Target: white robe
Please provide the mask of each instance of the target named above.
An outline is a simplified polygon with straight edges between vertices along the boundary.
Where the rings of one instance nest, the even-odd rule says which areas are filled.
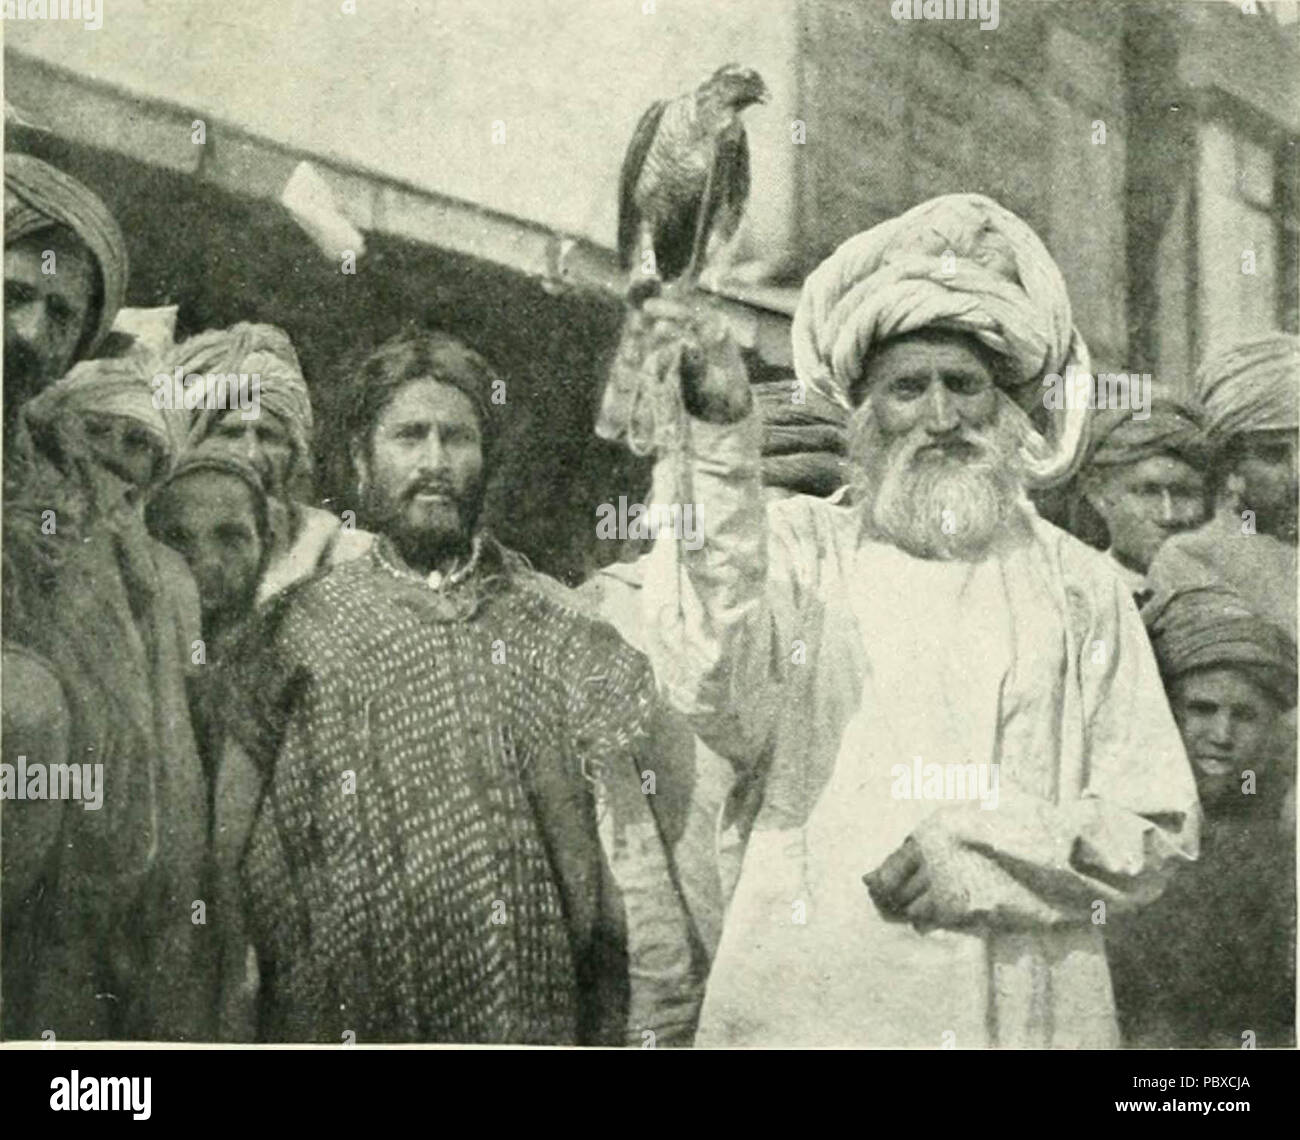
[[[697,1045],[968,1046],[998,1045],[1098,1047],[1118,1044],[1100,923],[1158,894],[1174,865],[1196,855],[1198,809],[1192,776],[1135,607],[1104,557],[1037,517],[1028,504],[988,557],[977,563],[922,561],[886,544],[862,540],[851,509],[804,496],[765,506],[760,494],[756,423],[724,428],[692,422],[694,460],[687,469],[675,456],[656,470],[655,502],[697,502],[706,540],[696,552],[665,535],[655,544],[645,590],[651,654],[660,686],[706,741],[744,767],[757,755],[762,796],[706,992]],[[878,913],[861,880],[910,835],[921,841],[933,873],[966,893],[968,929],[922,933]],[[998,797],[992,810],[971,799],[901,798],[900,776],[918,757],[926,765],[998,765]]]

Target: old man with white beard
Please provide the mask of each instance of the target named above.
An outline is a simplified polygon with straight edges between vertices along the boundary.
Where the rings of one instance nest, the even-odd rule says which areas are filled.
[[[649,300],[642,319],[652,362],[681,361],[683,429],[656,468],[655,502],[696,502],[706,523],[700,550],[661,536],[644,589],[657,682],[708,744],[732,758],[757,812],[705,996],[696,1042],[701,1045],[986,1046],[1104,1047],[1119,1044],[1101,931],[1108,914],[1156,898],[1176,865],[1197,855],[1198,808],[1192,776],[1134,605],[1107,559],[1038,517],[1024,492],[1068,479],[1086,442],[1086,409],[1072,409],[1044,437],[1025,414],[1041,397],[1043,375],[1089,364],[1058,268],[1029,226],[987,197],[951,194],[849,239],[807,279],[793,326],[794,400],[802,387],[822,391],[852,411],[852,493],[836,503],[802,496],[766,505],[760,492],[759,433],[740,356],[714,317],[671,299]]]

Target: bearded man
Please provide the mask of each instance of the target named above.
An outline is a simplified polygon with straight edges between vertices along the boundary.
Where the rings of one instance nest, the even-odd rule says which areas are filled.
[[[1226,585],[1244,598],[1255,612],[1279,624],[1295,639],[1297,630],[1297,449],[1300,438],[1300,336],[1277,333],[1243,342],[1207,357],[1197,374],[1197,395],[1206,412],[1208,443],[1213,454],[1208,479],[1215,498],[1214,512],[1202,528],[1167,542],[1149,569],[1150,586],[1164,595],[1199,585]]]
[[[1087,501],[1105,523],[1109,538],[1108,555],[1134,595],[1142,591],[1151,561],[1168,538],[1201,525],[1207,513],[1203,471],[1207,458],[1200,412],[1195,407],[1172,398],[1155,397],[1145,419],[1138,420],[1130,410],[1109,409],[1096,415],[1092,426],[1090,451],[1078,480]]]
[[[224,702],[230,736],[219,773],[216,845],[222,876],[219,919],[229,941],[226,1034],[274,1040],[339,1042],[351,1031],[359,1041],[587,1043],[642,1039],[641,1027],[624,1024],[627,982],[618,915],[596,827],[602,789],[649,812],[640,790],[641,746],[654,695],[647,662],[607,627],[570,608],[565,591],[492,538],[479,520],[495,435],[490,396],[497,378],[480,356],[446,334],[407,332],[382,345],[359,371],[352,456],[367,516],[380,536],[366,554],[283,592],[237,657]],[[244,967],[251,944],[256,971]]]
[[[205,454],[226,453],[255,468],[268,496],[268,545],[266,563],[258,577],[256,601],[259,605],[296,582],[364,553],[374,536],[309,503],[314,496],[312,451],[314,420],[309,389],[288,333],[273,325],[241,322],[224,329],[214,329],[195,335],[176,347],[170,362],[185,377],[247,375],[250,385],[257,376],[257,395],[253,407],[203,406],[189,410],[187,451],[202,449]]]
[[[5,312],[4,387],[7,429],[14,427],[21,403],[67,372],[74,361],[92,356],[109,332],[125,297],[128,269],[126,246],[119,227],[101,199],[77,180],[38,158],[9,152],[5,156]]]
[[[1193,779],[1135,608],[1103,556],[1037,517],[1023,491],[1067,479],[1077,461],[1088,411],[1071,408],[1049,446],[1012,397],[1037,402],[1043,375],[1089,364],[1059,271],[1032,230],[990,198],[951,194],[848,240],[806,280],[792,330],[797,381],[851,410],[849,503],[800,496],[766,505],[760,493],[758,431],[737,349],[713,320],[663,298],[645,303],[660,359],[683,360],[684,448],[658,463],[656,502],[693,498],[706,524],[702,547],[658,539],[645,589],[652,661],[662,690],[709,744],[747,768],[763,789],[703,1004],[697,1044],[880,1046],[1111,1046],[1118,1040],[1100,925],[1108,913],[1156,897],[1173,865],[1195,855],[1198,817]]]

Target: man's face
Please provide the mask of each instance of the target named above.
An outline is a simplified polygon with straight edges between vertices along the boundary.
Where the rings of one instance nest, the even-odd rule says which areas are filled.
[[[261,407],[253,418],[244,419],[246,413],[237,408],[226,411],[215,423],[207,438],[221,440],[221,445],[249,463],[259,474],[268,490],[276,493],[284,489],[294,457],[294,447],[289,429],[282,417]]]
[[[1237,458],[1231,473],[1242,483],[1242,507],[1256,512],[1256,525],[1258,530],[1295,541],[1297,528],[1297,500],[1300,482],[1297,478],[1297,440],[1300,433],[1287,430],[1252,432],[1237,442]]]
[[[1202,801],[1209,806],[1241,806],[1243,771],[1250,768],[1260,776],[1269,763],[1264,747],[1281,709],[1270,693],[1239,669],[1213,667],[1176,678],[1170,686],[1170,702],[1192,765]]]
[[[99,415],[89,414],[83,416],[83,427],[93,455],[97,461],[120,477],[140,488],[148,487],[159,473],[164,456],[163,450],[155,438],[139,423],[128,417],[109,414]]]
[[[482,504],[483,464],[480,422],[473,402],[455,387],[430,379],[412,381],[401,387],[378,417],[367,446],[355,464],[366,491],[366,511],[378,529],[392,538],[408,562],[417,569],[430,569],[447,556],[465,549]]]
[[[1168,455],[1156,455],[1128,465],[1092,469],[1088,476],[1089,500],[1106,523],[1114,552],[1120,561],[1144,574],[1163,543],[1170,535],[1196,527],[1205,519],[1204,475],[1184,460]]]
[[[23,401],[66,373],[74,362],[76,350],[86,330],[95,291],[97,268],[91,253],[66,230],[60,229],[28,236],[5,247],[5,350],[4,363],[6,400]],[[51,265],[44,252],[48,250],[54,252],[53,273],[42,272]]]
[[[177,479],[163,489],[151,507],[150,515],[155,537],[184,556],[198,587],[204,626],[236,620],[251,610],[265,554],[258,527],[258,514],[253,491],[241,478],[217,471],[197,471]]]
[[[877,533],[920,557],[971,558],[983,554],[1018,489],[1013,465],[1020,433],[1030,430],[1026,417],[996,390],[993,363],[964,337],[957,334],[926,332],[887,341],[866,363],[861,389],[867,398],[855,414],[850,451],[858,494]]]

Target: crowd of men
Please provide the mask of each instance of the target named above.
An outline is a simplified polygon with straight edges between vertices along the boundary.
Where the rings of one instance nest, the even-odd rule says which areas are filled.
[[[1300,339],[1282,333],[1238,343],[1157,390],[1146,417],[1079,406],[1044,415],[1043,378],[1090,365],[1057,264],[1023,220],[976,194],[939,197],[847,241],[806,279],[792,329],[794,376],[755,384],[723,321],[708,305],[654,296],[629,312],[613,366],[624,382],[679,385],[685,423],[657,460],[649,502],[697,505],[705,542],[637,544],[574,591],[545,576],[490,532],[481,514],[503,427],[491,363],[453,333],[412,327],[375,348],[349,383],[356,514],[313,507],[311,390],[286,332],[262,323],[108,345],[127,291],[126,241],[98,196],[45,161],[6,153],[3,635],[3,1036],[10,1038],[680,1045],[1232,1046],[1294,1044],[1296,576]],[[155,376],[257,375],[257,407],[159,402]],[[1104,522],[1109,549],[1088,546],[1034,508],[1034,497],[1059,487]],[[101,807],[55,797],[12,773],[102,764]]]

